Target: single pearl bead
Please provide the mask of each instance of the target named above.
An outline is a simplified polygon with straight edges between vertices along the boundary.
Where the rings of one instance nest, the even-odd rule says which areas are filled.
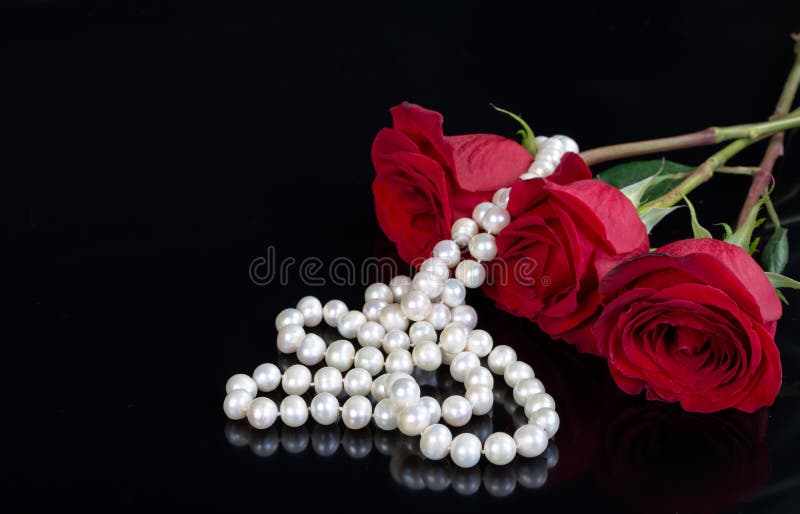
[[[400,330],[404,331],[407,330],[409,322],[402,310],[400,304],[389,304],[381,310],[380,316],[379,318],[381,323],[387,331],[394,330]]]
[[[519,381],[513,388],[513,396],[516,403],[524,408],[530,399],[536,394],[544,392],[544,386],[540,380],[536,378],[527,378]]]
[[[399,372],[410,373],[413,371],[414,365],[411,353],[407,350],[403,349],[399,349],[392,352],[386,357],[384,365],[386,372],[389,373]]]
[[[556,164],[554,161],[548,159],[540,158],[542,159],[537,158],[535,162],[531,164],[527,173],[536,177],[540,178],[549,176],[555,170]]]
[[[489,233],[479,233],[470,240],[469,247],[469,251],[472,257],[479,262],[492,260],[496,257],[498,250],[494,236]]]
[[[537,149],[545,144],[548,139],[550,139],[546,136],[540,135],[541,136],[536,136],[534,140],[537,147]]]
[[[482,264],[473,260],[465,260],[460,262],[456,268],[455,277],[460,281],[468,288],[476,288],[481,286],[485,280],[486,276],[486,272]]]
[[[419,271],[414,277],[412,285],[412,289],[421,292],[429,298],[435,298],[442,294],[443,281],[439,280],[436,276],[429,272],[425,271]],[[403,300],[406,300],[410,293],[410,292],[403,296]]]
[[[556,411],[551,408],[541,408],[532,413],[530,417],[530,422],[541,427],[547,434],[549,438],[552,438],[556,433],[560,425],[560,420]]]
[[[563,135],[553,135],[552,139],[560,140],[563,144],[565,152],[579,153],[579,148],[576,142],[571,138],[567,136]]]
[[[537,457],[543,453],[547,447],[548,443],[548,436],[544,429],[537,425],[531,424],[526,424],[516,430],[513,437],[517,447],[517,451],[521,456],[529,458]]]
[[[471,305],[461,305],[453,307],[451,310],[452,314],[452,322],[457,322],[463,324],[470,330],[474,329],[478,322],[478,316],[476,311]]]
[[[510,347],[506,345],[498,345],[490,353],[487,361],[489,369],[494,373],[498,375],[503,375],[508,365],[517,360],[516,352]]]
[[[353,363],[355,352],[354,346],[348,341],[343,339],[335,341],[327,348],[325,356],[326,364],[337,369],[341,372],[345,372],[351,368]]]
[[[280,352],[288,354],[295,353],[305,336],[305,332],[302,326],[298,325],[287,325],[279,330],[276,341],[277,348]]]
[[[425,319],[430,322],[436,330],[442,330],[445,326],[451,322],[451,317],[452,315],[449,307],[442,303],[433,303],[431,309],[430,315]]]
[[[299,310],[292,308],[283,309],[277,316],[275,322],[276,330],[280,331],[284,327],[290,325],[297,325],[302,326],[304,323],[304,319],[303,315]]]
[[[406,292],[411,290],[412,281],[411,278],[405,275],[398,275],[390,279],[389,286],[393,294],[393,303],[399,303]],[[387,302],[392,304],[392,301]]]
[[[439,424],[432,424],[423,431],[420,441],[420,451],[427,459],[434,460],[440,460],[446,458],[449,453],[451,444],[453,440],[451,432],[445,425]]]
[[[412,357],[415,365],[425,371],[433,371],[439,368],[442,362],[442,356],[441,351],[438,345],[431,341],[424,341],[414,346]]]
[[[397,329],[393,329],[386,332],[386,335],[384,336],[382,345],[384,352],[388,354],[397,349],[408,349],[410,345],[410,340],[409,336],[405,331]]]
[[[439,339],[436,330],[430,322],[423,320],[413,323],[411,326],[408,333],[410,341],[414,343],[415,345],[423,341],[431,341],[435,342]]]
[[[236,390],[245,390],[253,398],[257,395],[258,389],[256,382],[250,376],[243,374],[236,374],[231,376],[226,383],[226,393],[230,393]]]
[[[227,394],[223,403],[223,411],[229,419],[238,420],[245,418],[253,398],[247,390],[241,389],[236,389]]]
[[[559,149],[549,145],[546,146],[537,151],[536,160],[549,160],[558,163],[562,157],[562,153]]]
[[[390,374],[382,374],[373,380],[370,390],[370,393],[375,401],[379,401],[388,397],[389,392],[387,387],[388,381]]]
[[[544,408],[550,408],[555,410],[555,401],[552,396],[545,392],[539,392],[530,397],[526,403],[524,408],[526,417],[530,418],[535,411]]]
[[[493,464],[500,466],[506,465],[512,461],[516,455],[516,443],[511,435],[501,432],[496,432],[488,436],[484,444],[484,452],[487,460]]]
[[[467,246],[471,237],[479,232],[479,226],[472,218],[460,218],[453,223],[451,233],[452,239],[457,243],[459,247],[464,248]]]
[[[366,370],[371,376],[375,376],[382,371],[384,364],[384,358],[383,354],[379,349],[372,347],[364,347],[356,352],[354,360],[354,367]]]
[[[391,397],[391,388],[395,382],[399,380],[404,378],[414,380],[414,379],[410,374],[402,372],[395,372],[393,373],[388,373],[387,376],[388,376],[386,384],[387,397]]]
[[[510,215],[506,209],[495,205],[486,212],[482,220],[482,227],[490,234],[498,234],[511,223],[511,219]]]
[[[257,429],[266,429],[273,425],[277,417],[278,411],[276,404],[270,399],[266,397],[260,397],[253,400],[250,404],[247,411],[247,418],[251,426]]]
[[[285,392],[290,395],[302,395],[309,389],[312,378],[310,370],[306,366],[299,364],[288,367],[283,375],[282,382],[282,386]]]
[[[466,390],[465,397],[471,406],[472,414],[478,416],[487,414],[492,410],[494,401],[494,396],[491,388],[484,385],[479,384],[471,386]]]
[[[327,302],[323,308],[323,318],[328,325],[332,327],[337,327],[339,318],[348,312],[348,307],[343,301],[334,299]]]
[[[464,303],[466,296],[466,290],[463,284],[456,279],[450,278],[444,282],[444,284],[441,295],[441,302],[450,307],[454,307]]]
[[[367,322],[366,317],[362,312],[353,310],[348,312],[339,318],[338,323],[338,330],[342,337],[349,339],[351,339],[355,337],[359,328]]]
[[[259,390],[263,392],[270,392],[276,389],[281,384],[281,373],[279,368],[275,364],[269,363],[265,363],[258,366],[253,373],[253,378]]]
[[[349,398],[343,405],[341,414],[344,425],[348,428],[355,430],[363,428],[369,424],[372,414],[372,406],[370,401],[365,396],[357,395]]]
[[[425,319],[430,312],[431,306],[431,302],[428,296],[423,291],[413,290],[404,295],[403,299],[401,301],[401,307],[403,312],[407,318],[413,321],[420,321]]]
[[[309,412],[307,405],[303,398],[297,395],[289,395],[283,399],[280,405],[280,414],[282,422],[287,426],[292,427],[297,427],[301,426],[307,421]]]
[[[297,359],[303,364],[310,366],[316,365],[323,360],[326,350],[326,345],[324,340],[316,334],[311,333],[306,335],[300,344],[297,351]]]
[[[391,398],[383,398],[375,405],[373,417],[376,426],[382,430],[387,431],[396,429],[398,426],[398,415],[400,410],[397,404]]]
[[[506,209],[508,204],[510,193],[511,187],[507,187],[505,188],[501,188],[496,191],[493,196],[492,201],[496,206]]]
[[[310,414],[315,421],[321,425],[331,425],[337,421],[340,413],[339,408],[339,402],[334,394],[328,392],[324,392],[316,395],[312,400],[310,406]]]
[[[433,424],[438,423],[441,418],[441,408],[437,400],[429,396],[420,397],[419,404],[424,406],[428,410],[429,416],[429,424]]]
[[[477,385],[482,385],[486,386],[490,389],[492,389],[494,385],[494,380],[490,371],[482,366],[469,371],[464,380],[464,386],[467,388]]]
[[[303,316],[305,326],[312,327],[319,325],[323,317],[323,308],[319,299],[313,296],[306,296],[300,299],[296,307],[298,311],[300,311]]]
[[[481,455],[481,442],[476,436],[470,433],[462,433],[452,439],[450,447],[450,456],[454,464],[462,468],[469,468],[474,466],[479,462]]]
[[[342,393],[343,385],[343,378],[341,372],[336,368],[328,366],[319,369],[314,376],[314,388],[317,393],[330,393],[336,396]]]
[[[379,323],[375,321],[367,321],[357,329],[357,341],[363,346],[380,347],[384,336],[386,332],[385,328]]]
[[[442,351],[452,354],[459,353],[465,349],[467,342],[467,333],[468,329],[462,324],[457,322],[448,324],[440,334],[439,340]]]
[[[534,378],[535,376],[533,369],[528,364],[521,361],[516,361],[509,364],[505,369],[504,376],[505,381],[508,386],[513,388],[521,381],[528,378]]]
[[[456,381],[460,382],[464,381],[468,373],[481,367],[480,360],[475,354],[463,350],[454,357],[450,365],[450,369],[451,375]]]
[[[440,258],[451,268],[455,267],[461,259],[461,251],[455,241],[451,240],[442,240],[435,245],[433,251],[433,256]]]
[[[472,214],[472,218],[479,226],[485,214],[490,208],[494,207],[494,204],[491,202],[480,202],[473,210]]]
[[[471,352],[482,358],[487,356],[491,352],[493,345],[493,339],[489,333],[481,329],[471,330],[471,331],[467,339],[467,344],[466,349]]]
[[[383,283],[374,283],[366,288],[364,295],[365,302],[372,300],[381,300],[389,303],[393,301],[393,294],[390,287]]]
[[[431,274],[438,282],[443,282],[450,277],[450,271],[449,267],[445,261],[438,257],[430,257],[424,261],[420,267],[420,270]]]
[[[386,306],[390,303],[383,300],[374,299],[366,301],[362,309],[362,313],[363,312],[368,321],[379,321],[380,311]]]
[[[562,138],[564,136],[556,135],[550,138],[543,144],[538,147],[539,149],[550,148],[563,152],[565,148]]]
[[[412,378],[407,378],[403,377],[390,384],[390,397],[400,406],[404,407],[416,403],[420,398],[420,388],[416,381]]]
[[[472,406],[468,400],[462,396],[455,395],[446,398],[442,404],[442,416],[448,425],[455,427],[460,427],[466,425],[470,420],[472,416]]]
[[[430,424],[429,417],[429,412],[425,405],[418,402],[407,406],[401,410],[398,416],[398,428],[404,435],[411,436],[419,436]]]
[[[347,372],[344,378],[344,388],[346,393],[350,396],[360,395],[365,396],[370,393],[372,381],[372,378],[369,372],[361,368],[354,368]]]

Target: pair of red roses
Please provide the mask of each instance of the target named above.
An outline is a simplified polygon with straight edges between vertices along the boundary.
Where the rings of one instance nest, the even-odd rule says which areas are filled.
[[[782,311],[779,299],[763,271],[747,252],[736,246],[714,239],[693,239],[674,242],[651,252],[647,233],[632,203],[618,189],[593,179],[590,170],[577,154],[566,154],[552,176],[545,179],[519,180],[533,159],[521,145],[500,136],[483,134],[444,137],[442,115],[406,102],[392,109],[393,127],[381,130],[373,143],[372,156],[376,172],[373,190],[379,224],[407,263],[429,256],[434,244],[449,237],[453,220],[469,216],[477,203],[490,200],[498,188],[512,186],[508,207],[513,222],[497,236],[497,263],[506,268],[505,281],[488,281],[483,290],[505,311],[531,319],[554,338],[563,338],[583,351],[605,357],[616,383],[629,394],[646,390],[648,398],[680,403],[688,411],[709,412],[731,407],[750,412],[773,402],[781,384],[781,364],[773,336]]]

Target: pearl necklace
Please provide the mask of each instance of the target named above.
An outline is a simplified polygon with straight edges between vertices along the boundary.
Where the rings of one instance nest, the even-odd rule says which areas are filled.
[[[408,436],[420,436],[419,450],[427,459],[438,460],[448,457],[460,468],[475,467],[483,454],[493,465],[508,465],[517,454],[531,458],[542,454],[561,424],[553,400],[528,364],[518,360],[515,350],[504,344],[495,347],[490,333],[477,328],[477,311],[465,303],[467,288],[481,287],[487,275],[481,262],[493,260],[498,254],[494,236],[512,221],[506,209],[511,188],[500,188],[491,201],[477,204],[471,218],[460,218],[452,224],[451,239],[438,242],[413,278],[399,274],[388,283],[374,283],[366,289],[363,310],[350,310],[342,300],[332,299],[324,305],[314,296],[303,297],[294,308],[283,309],[276,318],[277,349],[284,354],[295,354],[300,363],[288,367],[283,373],[274,363],[260,364],[251,375],[236,374],[227,381],[223,410],[232,421],[246,418],[255,429],[267,429],[280,417],[285,426],[300,427],[311,417],[321,425],[332,425],[340,419],[347,428],[356,430],[366,427],[372,420],[380,430],[398,430]],[[472,417],[488,414],[494,406],[494,375],[499,375],[512,390],[515,402],[523,408],[528,421],[511,435],[495,431],[482,442],[471,432],[453,436],[448,426],[464,427]],[[433,371],[448,364],[453,379],[465,385],[466,394],[449,396],[440,404],[430,396],[421,397],[419,384],[412,375],[415,367],[425,371]],[[552,173],[565,151],[578,151],[575,142],[565,136],[539,137],[537,158],[521,179],[541,178]],[[318,326],[323,320],[344,338],[327,345],[321,337],[304,329]],[[272,392],[280,386],[287,395],[278,406],[268,397],[256,397],[259,391]],[[308,406],[302,396],[312,388],[316,394]],[[312,375],[307,366],[315,366],[325,360],[326,365]],[[338,398],[344,390],[348,398],[341,407]],[[356,338],[361,347],[357,352],[349,340]],[[465,248],[474,260],[461,260]],[[488,369],[482,365],[481,359],[486,358]]]

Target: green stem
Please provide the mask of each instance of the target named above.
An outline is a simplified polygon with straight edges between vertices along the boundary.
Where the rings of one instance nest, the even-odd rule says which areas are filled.
[[[717,169],[717,173],[731,174],[736,175],[746,175],[751,176],[758,172],[759,167],[755,166],[721,166]]]
[[[778,215],[773,204],[769,195],[764,195],[764,204],[765,206],[771,221],[776,228],[781,226],[780,220]]]

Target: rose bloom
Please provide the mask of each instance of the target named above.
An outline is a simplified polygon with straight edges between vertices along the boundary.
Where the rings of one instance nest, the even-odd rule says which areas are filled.
[[[590,170],[577,154],[567,152],[551,176],[546,179],[519,180],[512,186],[508,207],[513,221],[496,236],[498,251],[497,260],[490,263],[484,291],[494,300],[500,309],[536,322],[542,330],[554,338],[561,338],[576,345],[580,351],[597,354],[597,345],[590,328],[600,308],[599,282],[606,272],[625,259],[650,250],[646,229],[629,199],[614,187],[593,179]]]
[[[705,238],[678,241],[659,248],[653,253],[628,260],[607,274],[599,288],[605,309],[593,328],[602,355],[606,357],[612,374],[619,387],[632,395],[646,390],[647,398],[679,403],[686,411],[711,412],[729,408],[750,412],[773,403],[781,384],[781,364],[778,350],[773,339],[777,321],[781,316],[781,304],[775,291],[765,274],[748,253],[739,247],[719,240]]]
[[[434,245],[442,239],[450,239],[452,222],[461,217],[471,217],[472,210],[479,202],[490,201],[495,190],[509,185],[528,169],[533,159],[526,149],[514,141],[497,135],[485,134],[473,134],[457,136],[444,136],[442,114],[405,102],[391,109],[393,127],[382,129],[375,138],[372,149],[372,158],[376,173],[373,188],[377,220],[385,235],[397,245],[399,256],[408,263],[429,257]]]

